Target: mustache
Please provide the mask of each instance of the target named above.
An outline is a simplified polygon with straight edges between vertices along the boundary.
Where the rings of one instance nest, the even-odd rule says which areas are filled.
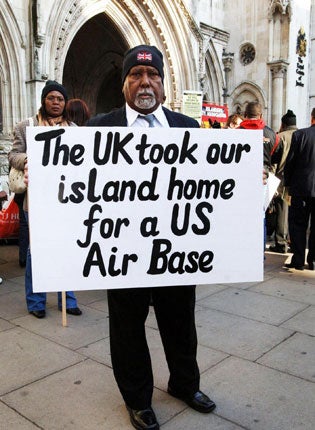
[[[149,96],[154,97],[154,93],[151,91],[145,90],[144,91],[140,91],[136,94],[137,98],[139,96],[145,95]]]

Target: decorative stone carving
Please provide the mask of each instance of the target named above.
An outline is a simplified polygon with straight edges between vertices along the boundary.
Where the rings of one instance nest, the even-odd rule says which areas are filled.
[[[274,14],[278,11],[282,14],[284,15],[288,15],[290,21],[292,15],[291,0],[270,0],[269,7],[269,11],[268,16],[269,20],[272,20]]]
[[[272,77],[273,79],[278,78],[283,78],[287,71],[287,66],[288,68],[289,63],[285,61],[274,61],[276,62],[268,63],[269,67],[270,65],[270,70],[272,74]]]
[[[250,64],[255,59],[256,53],[255,47],[251,44],[249,43],[247,43],[240,47],[240,60],[241,62],[244,66]]]
[[[45,39],[44,31],[41,27],[42,17],[41,10],[42,6],[40,0],[33,0],[32,5],[32,16],[33,30],[35,45],[37,48],[41,47]]]
[[[234,53],[227,53],[224,48],[223,50],[222,57],[222,61],[224,66],[225,82],[225,84],[223,88],[223,101],[225,105],[229,96],[229,81],[229,73],[231,72],[234,59]]]

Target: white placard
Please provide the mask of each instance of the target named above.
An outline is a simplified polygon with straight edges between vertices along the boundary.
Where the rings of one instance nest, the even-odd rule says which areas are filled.
[[[280,183],[280,179],[276,177],[273,173],[269,173],[268,180],[267,180],[265,196],[264,203],[264,211],[266,211],[271,201],[275,195],[275,194]]]
[[[33,291],[87,290],[132,287],[179,285],[259,281],[263,279],[263,227],[262,142],[262,131],[205,129],[161,128],[150,129],[117,127],[27,127],[29,179],[29,211],[33,280]]]

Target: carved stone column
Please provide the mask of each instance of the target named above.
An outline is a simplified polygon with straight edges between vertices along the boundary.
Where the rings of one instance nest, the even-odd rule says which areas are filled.
[[[271,122],[270,126],[276,131],[279,129],[281,121],[283,114],[285,99],[284,89],[285,87],[284,82],[287,70],[288,62],[281,60],[275,61],[268,64],[270,68],[272,79],[272,86],[271,109]]]
[[[227,100],[229,96],[228,92],[229,90],[229,84],[228,80],[229,78],[229,73],[231,72],[234,59],[234,53],[226,53],[224,48],[223,50],[222,57],[222,61],[224,66],[225,80],[225,85],[223,88],[223,101],[225,106],[227,104]]]
[[[30,69],[30,75],[29,80],[26,81],[27,99],[27,110],[29,115],[33,115],[37,110],[40,104],[40,97],[44,82],[47,77],[43,74],[42,67],[42,46],[45,40],[44,27],[45,27],[43,11],[44,6],[42,0],[32,0],[31,7],[31,18],[30,22],[32,38],[31,38],[30,61],[31,68]]]

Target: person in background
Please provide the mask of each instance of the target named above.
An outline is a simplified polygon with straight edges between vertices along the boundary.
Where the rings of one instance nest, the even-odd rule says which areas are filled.
[[[83,126],[90,117],[91,115],[88,107],[84,100],[77,98],[72,98],[74,99],[69,99],[66,105],[66,112],[68,120],[73,122],[78,126]]]
[[[263,161],[265,170],[268,172],[271,170],[271,154],[272,150],[275,145],[276,141],[276,134],[271,128],[267,126],[263,118],[262,107],[259,102],[254,101],[248,103],[245,109],[244,116],[244,120],[240,123],[239,128],[242,129],[259,130],[263,130]]]
[[[8,197],[6,191],[3,190],[1,180],[0,181],[0,211],[2,208],[3,202],[8,200]]]
[[[226,129],[233,129],[238,128],[243,120],[243,118],[241,115],[237,114],[231,114],[228,118],[228,119],[225,126]]]
[[[36,115],[17,124],[14,129],[13,145],[12,149],[8,155],[10,165],[20,170],[25,170],[27,162],[26,126],[75,126],[75,124],[70,122],[66,117],[65,105],[68,99],[66,89],[60,84],[55,81],[48,80],[42,91],[41,100],[41,107]],[[30,248],[28,248],[26,261],[25,280],[25,288],[27,308],[30,314],[37,318],[44,318],[46,314],[46,293],[33,293],[32,278],[31,257]],[[77,315],[83,314],[77,305],[77,301],[73,292],[69,291],[66,294],[66,308],[68,314]],[[27,222],[28,224],[27,191],[24,196],[23,207]],[[61,293],[58,293],[58,307],[61,311],[62,305]]]
[[[309,270],[315,270],[315,108],[312,109],[311,116],[311,126],[295,131],[292,136],[291,144],[284,168],[284,186],[289,188],[288,191],[291,198],[289,209],[289,229],[292,257],[290,262],[284,265],[288,268],[293,268],[297,270],[303,270],[305,263],[305,254],[307,246],[307,234],[308,226],[310,226],[308,241],[308,246],[307,261]]]
[[[217,120],[212,120],[210,117],[208,121],[209,123],[209,128],[220,129],[221,127],[221,126],[220,122],[216,121]]]
[[[146,288],[148,287],[108,290],[108,299],[111,355],[114,375],[128,411],[132,425],[137,429],[158,430],[159,425],[151,405],[154,384],[151,360],[145,333],[145,324],[151,300],[157,320],[170,373],[167,393],[182,400],[189,406],[199,412],[210,413],[216,406],[214,402],[200,390],[200,374],[196,358],[197,350],[197,336],[195,322],[195,285]],[[95,116],[86,123],[89,126],[170,127],[199,128],[198,122],[190,117],[169,110],[162,106],[164,101],[164,85],[163,54],[154,46],[141,45],[128,50],[124,57],[122,73],[123,91],[126,103],[123,107],[107,114]]]
[[[25,193],[21,194],[14,193],[14,200],[17,204],[19,208],[19,264],[22,268],[26,266],[26,262],[29,245],[29,232],[28,223],[26,219],[26,216],[23,209],[23,204],[25,196]]]
[[[7,194],[2,188],[1,179],[0,181],[0,209],[1,211],[3,202],[7,200],[8,199]],[[1,276],[0,279],[0,284],[2,284],[3,280]]]
[[[275,212],[275,223],[274,234],[275,244],[270,246],[269,251],[277,253],[286,253],[288,250],[288,241],[289,237],[288,226],[288,195],[284,185],[283,173],[286,160],[290,147],[293,133],[297,130],[296,123],[296,116],[292,110],[288,110],[281,120],[281,125],[278,136],[281,142],[281,157],[279,162],[272,166],[272,170],[280,180],[276,195],[273,199],[273,205]]]
[[[244,120],[240,124],[239,129],[259,130],[263,130],[263,140],[262,144],[263,154],[263,169],[264,173],[268,176],[271,169],[271,156],[272,150],[275,146],[277,139],[276,134],[271,128],[267,126],[263,118],[262,107],[260,103],[256,101],[248,103],[245,109],[244,116]],[[264,213],[264,251],[266,244],[266,219]]]

